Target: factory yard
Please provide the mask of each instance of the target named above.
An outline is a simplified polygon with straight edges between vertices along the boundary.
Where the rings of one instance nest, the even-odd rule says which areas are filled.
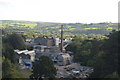
[[[55,66],[57,70],[57,73],[55,77],[58,78],[88,78],[91,73],[93,72],[93,68],[85,66],[83,66],[78,63],[72,63],[69,65],[62,66],[56,65]],[[25,67],[27,66],[21,65],[21,69],[24,70],[30,70],[31,72],[32,69],[28,67],[29,68]]]
[[[84,66],[79,65],[81,64],[76,63],[72,63],[72,64],[65,66],[59,66],[55,65],[55,66],[58,70],[57,73],[56,78],[85,78],[89,77],[89,75],[93,72],[93,68]]]

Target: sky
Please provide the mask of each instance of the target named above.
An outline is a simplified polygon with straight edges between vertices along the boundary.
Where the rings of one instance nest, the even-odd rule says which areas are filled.
[[[0,20],[17,20],[34,21],[51,22],[69,23],[92,23],[109,22],[118,22],[118,4],[119,0],[0,0]]]

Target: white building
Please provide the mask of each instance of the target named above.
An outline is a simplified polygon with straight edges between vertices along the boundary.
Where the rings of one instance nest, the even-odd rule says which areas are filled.
[[[71,62],[71,58],[69,54],[65,53],[58,53],[60,54],[56,57],[57,59],[57,64],[60,65],[69,65]]]
[[[36,54],[38,54],[42,52],[50,52],[49,49],[50,51],[50,47],[41,45],[34,45],[34,50]]]
[[[23,64],[25,62],[34,62],[35,58],[35,51],[34,50],[30,51],[26,50],[20,50],[22,51],[18,50],[14,50],[18,55],[19,61],[17,61],[21,64]]]
[[[55,40],[55,46],[59,46],[60,42],[60,39],[58,38],[53,39]]]

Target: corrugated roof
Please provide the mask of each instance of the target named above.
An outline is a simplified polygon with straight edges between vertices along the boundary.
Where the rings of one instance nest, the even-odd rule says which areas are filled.
[[[19,54],[27,52],[29,50],[23,50],[21,51],[16,52]]]
[[[33,54],[34,53],[35,55],[35,51],[34,50],[30,51],[26,50],[18,51],[20,50],[13,50],[19,54],[23,54],[21,53],[28,54]]]

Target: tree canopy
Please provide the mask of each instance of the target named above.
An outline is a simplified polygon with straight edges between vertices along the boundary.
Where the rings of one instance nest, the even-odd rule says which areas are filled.
[[[81,64],[84,65],[90,66],[94,68],[94,72],[92,73],[90,77],[99,78],[104,78],[109,76],[112,77],[116,77],[118,73],[118,57],[120,52],[119,47],[120,49],[119,40],[120,42],[119,38],[120,36],[120,31],[115,31],[111,32],[108,36],[108,39],[100,40],[95,39],[91,40],[83,40],[83,41],[79,39],[75,39],[75,41],[68,46],[67,47],[66,49],[73,52],[74,57],[74,61],[77,62],[83,63]]]
[[[46,56],[42,56],[38,59],[40,60],[35,61],[33,64],[33,72],[32,70],[33,74],[31,75],[32,79],[33,77],[36,78],[43,78],[41,77],[50,78],[54,78],[56,74],[56,67],[55,69],[53,61],[48,57]]]
[[[6,43],[7,43],[13,47],[15,49],[25,49],[26,47],[25,42],[22,36],[14,33],[9,35],[7,35],[4,39],[3,37],[3,42]]]

